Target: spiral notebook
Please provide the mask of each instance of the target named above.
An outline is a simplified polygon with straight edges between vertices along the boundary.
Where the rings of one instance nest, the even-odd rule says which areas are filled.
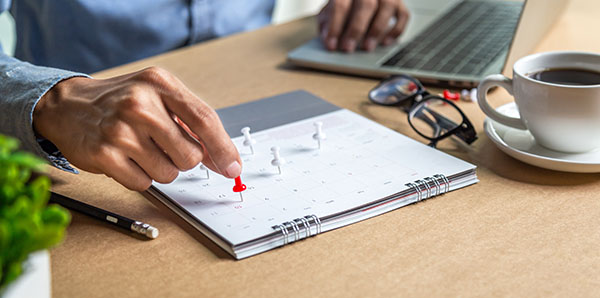
[[[348,110],[337,107],[305,91],[295,91],[219,110],[218,113],[242,158],[243,164],[242,181],[248,187],[243,193],[243,202],[233,190],[234,182],[215,173],[199,168],[180,173],[176,180],[169,184],[154,183],[148,192],[237,259],[244,258],[317,235],[350,224],[478,182],[475,166],[409,138]],[[241,128],[251,127],[251,137],[257,142],[251,147],[245,146]],[[270,149],[279,146],[280,160],[285,162],[279,168],[272,165],[273,155]],[[325,136],[320,147],[315,137],[315,122],[322,122],[322,132]]]

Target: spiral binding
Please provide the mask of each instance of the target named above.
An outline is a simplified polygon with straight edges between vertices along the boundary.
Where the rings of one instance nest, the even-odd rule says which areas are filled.
[[[440,195],[449,191],[450,189],[450,181],[445,175],[437,174],[430,177],[426,177],[422,179],[417,180],[413,182],[405,184],[405,185],[414,190],[417,196],[417,202],[436,196]]]
[[[290,244],[290,233],[293,233],[293,242],[320,234],[322,231],[322,225],[320,220],[317,216],[313,214],[282,223],[282,224],[272,226],[273,230],[281,231],[283,238],[284,245]],[[437,174],[430,177],[426,177],[404,185],[414,190],[417,196],[417,202],[448,192],[450,189],[450,181],[445,175]],[[314,228],[315,232],[313,235],[311,228]]]
[[[316,235],[322,232],[321,221],[317,216],[313,214],[314,215],[308,215],[301,218],[297,218],[291,221],[288,221],[278,225],[273,226],[272,228],[281,232],[283,236],[284,246],[291,242],[289,240],[290,234],[290,228],[293,235],[293,242]],[[315,226],[314,227],[315,232],[314,235],[311,231],[311,227]]]

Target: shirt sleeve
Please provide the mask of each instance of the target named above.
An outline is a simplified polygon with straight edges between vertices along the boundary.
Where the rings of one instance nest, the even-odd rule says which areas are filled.
[[[11,0],[0,0],[0,13],[1,13],[9,9],[11,4]]]
[[[0,133],[14,137],[20,141],[22,149],[28,151],[48,160],[52,165],[60,169],[76,173],[77,171],[73,169],[55,146],[47,140],[37,138],[34,132],[32,121],[33,110],[41,97],[56,84],[68,78],[80,76],[89,77],[88,75],[59,69],[36,66],[2,54],[0,49]],[[4,2],[0,2],[1,9]]]

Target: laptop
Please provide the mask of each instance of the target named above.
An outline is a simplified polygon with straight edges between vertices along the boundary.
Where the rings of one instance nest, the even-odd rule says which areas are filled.
[[[350,54],[339,52],[330,52],[325,49],[318,38],[316,38],[288,53],[288,60],[295,65],[330,71],[373,77],[384,77],[395,74],[406,74],[419,78],[423,83],[433,85],[466,88],[475,87],[481,79],[490,74],[503,73],[510,75],[512,66],[517,59],[530,53],[556,20],[567,4],[568,0],[403,0],[411,13],[411,17],[404,33],[396,44],[385,47],[379,47],[373,52],[360,51]]]

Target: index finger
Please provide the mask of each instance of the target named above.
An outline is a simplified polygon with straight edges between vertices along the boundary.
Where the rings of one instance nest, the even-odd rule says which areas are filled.
[[[356,49],[357,43],[361,40],[369,25],[377,7],[376,1],[372,0],[360,0],[355,2],[348,24],[345,29],[342,40],[342,49],[347,52],[352,52]]]
[[[204,145],[214,165],[220,173],[229,178],[233,178],[238,177],[241,173],[241,160],[238,152],[224,128],[217,113],[204,102],[192,94],[187,96],[172,98],[166,101],[167,107],[185,123],[193,133]]]
[[[336,50],[338,46],[338,42],[344,28],[346,21],[348,15],[352,6],[352,0],[331,0],[327,5],[326,12],[327,16],[326,27],[325,45],[327,49],[331,51]]]
[[[369,51],[374,50],[378,43],[382,40],[390,21],[394,15],[394,6],[391,1],[381,1],[377,12],[374,17],[367,34],[367,37],[363,43],[363,48]]]
[[[385,35],[383,42],[384,45],[389,45],[393,43],[403,32],[410,16],[409,12],[405,5],[400,1],[400,6],[396,12],[396,16],[397,20],[393,28],[387,33]]]
[[[202,160],[202,163],[207,167],[212,170],[216,172],[220,172],[219,171],[212,160],[209,155],[206,151],[205,146],[201,143],[199,143],[202,149],[203,154],[208,157]],[[193,138],[200,142],[200,140],[199,136],[194,133],[179,117],[175,116],[174,115],[174,119],[177,124],[187,133]]]

